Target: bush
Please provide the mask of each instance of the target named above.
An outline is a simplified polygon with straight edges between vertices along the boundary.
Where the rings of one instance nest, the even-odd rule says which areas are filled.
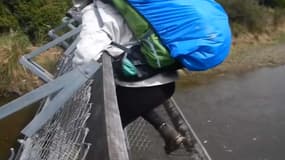
[[[285,21],[285,9],[283,8],[275,8],[274,13],[274,24],[277,28],[280,24],[282,25]]]
[[[254,0],[248,0],[244,1],[238,0],[218,0],[223,6],[229,15],[231,23],[234,24],[238,24],[239,28],[239,30],[241,26],[246,28],[245,29],[251,32],[262,32],[266,30],[266,26],[270,25],[272,22],[272,18],[269,9],[263,6],[259,5],[258,1]],[[234,30],[237,28],[233,28],[233,32],[239,32],[238,30]]]
[[[260,0],[260,3],[263,4],[268,5],[272,7],[274,7],[285,8],[285,0]]]
[[[17,32],[13,32],[6,35],[1,35],[0,42],[0,60],[1,58],[0,65],[0,95],[3,95],[3,93],[11,92],[16,93],[20,93],[27,90],[27,83],[31,83],[31,76],[25,72],[21,65],[18,62],[18,61],[20,57],[23,53],[27,52],[27,47],[29,46],[29,42],[27,36],[26,36],[22,33]]]
[[[39,42],[43,42],[48,39],[47,38],[47,32],[55,26],[59,24],[60,23],[62,18],[65,14],[67,10],[71,5],[71,4],[70,0],[64,0],[60,1],[56,0],[20,0],[8,1],[8,0],[4,2],[10,9],[13,14],[18,20],[20,24],[23,31],[28,35],[30,39],[33,43]]]
[[[18,25],[17,19],[13,16],[9,10],[4,4],[0,2],[0,33],[7,32],[12,29],[15,30],[17,29]]]
[[[40,85],[41,81],[34,75],[25,69],[23,67],[19,62],[19,58],[24,54],[28,53],[36,49],[36,47],[32,47],[27,36],[21,32],[11,32],[7,34],[2,34],[0,37],[0,57],[1,61],[0,62],[0,97],[2,96],[10,95],[11,93],[15,94],[20,95],[29,91]],[[38,56],[33,59],[34,61],[42,66],[50,72],[55,73],[56,68],[56,64],[58,60],[61,50],[55,47],[56,48],[50,49],[46,52]]]

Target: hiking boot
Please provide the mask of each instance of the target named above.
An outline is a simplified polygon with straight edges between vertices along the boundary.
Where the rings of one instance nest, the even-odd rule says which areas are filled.
[[[159,132],[163,138],[165,142],[165,144],[164,148],[166,153],[169,154],[174,151],[180,148],[181,145],[184,141],[186,139],[173,128],[165,123],[163,123],[158,130],[159,130]]]

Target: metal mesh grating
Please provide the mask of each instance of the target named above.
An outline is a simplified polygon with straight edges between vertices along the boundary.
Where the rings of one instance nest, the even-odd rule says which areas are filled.
[[[174,152],[169,155],[166,154],[164,150],[164,143],[158,132],[146,121],[140,118],[134,122],[127,127],[128,140],[130,149],[131,159],[134,160],[205,160],[209,158],[203,157],[202,151],[200,151],[201,146],[197,142],[194,144],[195,146],[193,151],[190,151],[185,148],[185,146],[181,146],[181,148]],[[166,120],[169,125],[173,125],[173,124],[165,110],[163,106],[161,106],[157,109],[160,113]],[[193,138],[192,134],[190,138]]]
[[[148,132],[147,134],[148,129],[147,128],[149,127],[146,121],[141,118],[139,118],[134,122],[129,125],[127,129],[128,141],[129,148],[133,150],[142,151],[147,151],[149,146],[153,143],[151,141],[148,137]]]
[[[84,126],[90,114],[89,113],[91,106],[88,101],[90,96],[90,90],[87,84],[85,87],[81,89],[65,107],[57,113],[49,123],[35,135],[23,142],[23,150],[21,160],[68,160],[83,159],[87,152],[90,145],[85,143],[85,139],[88,133],[88,129]]]
[[[58,111],[54,116],[38,133],[31,137],[24,140],[20,140],[21,144],[21,148],[16,159],[25,160],[78,160],[76,159],[84,160],[87,153],[90,145],[84,142],[89,130],[86,127],[86,122],[90,115],[89,111],[93,105],[89,103],[91,95],[91,86],[92,82],[90,80],[87,84],[77,91],[75,95],[65,104],[63,108]],[[71,70],[72,70],[72,54],[60,59],[57,76],[59,76]],[[46,99],[45,103],[48,103],[49,99]]]

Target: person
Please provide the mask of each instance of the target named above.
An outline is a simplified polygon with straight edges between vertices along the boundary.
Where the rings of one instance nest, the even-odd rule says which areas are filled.
[[[166,123],[166,121],[155,108],[162,104],[174,94],[175,88],[175,81],[178,77],[176,71],[167,71],[162,73],[158,73],[146,79],[135,81],[125,81],[115,77],[117,98],[122,124],[124,128],[138,118],[141,117],[151,124],[161,135],[165,143],[164,151],[168,154],[178,149],[185,139],[181,134],[176,131],[173,127]],[[82,30],[79,36],[80,39],[77,46],[73,60],[75,66],[81,65],[93,59],[97,61],[104,52],[108,52],[113,57],[118,57],[124,53],[123,50],[111,44],[113,41],[129,48],[135,48],[132,44],[135,40],[133,34],[119,13],[110,5],[98,0],[96,3],[98,10],[94,11],[94,4],[90,4],[82,9]],[[96,14],[96,11],[102,16],[101,23]]]

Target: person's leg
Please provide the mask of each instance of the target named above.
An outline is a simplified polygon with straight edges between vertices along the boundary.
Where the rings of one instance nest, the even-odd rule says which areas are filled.
[[[175,84],[173,83],[175,82],[167,84],[158,86],[150,87],[132,88],[128,87],[116,86],[117,99],[123,126],[124,127],[139,117],[144,113],[151,110],[160,105],[168,99],[173,95],[175,88]]]
[[[159,86],[149,87],[134,88],[118,86],[116,87],[117,97],[119,108],[123,126],[124,127],[135,120],[142,115],[142,114],[147,112],[160,105],[168,99],[173,95],[175,88],[175,84],[173,83],[175,82]]]
[[[142,114],[142,117],[152,125],[155,129],[159,129],[165,122],[166,124],[166,120],[160,115],[156,109],[153,109],[147,112]]]
[[[143,118],[147,121],[159,132],[165,143],[165,147],[164,147],[167,154],[168,154],[178,149],[185,139],[185,137],[184,137],[176,131],[173,127],[166,123],[166,121],[155,109],[151,109],[153,110],[147,112],[142,115]]]
[[[161,135],[165,142],[165,149],[167,153],[169,153],[175,150],[179,147],[182,142],[183,138],[176,130],[166,123],[162,116],[159,115],[154,109],[163,103],[173,95],[175,88],[175,83],[170,83],[168,84],[152,87],[133,88],[117,86],[116,89],[119,108],[122,121],[123,127],[125,127],[130,123],[136,119],[141,116],[155,128]]]

